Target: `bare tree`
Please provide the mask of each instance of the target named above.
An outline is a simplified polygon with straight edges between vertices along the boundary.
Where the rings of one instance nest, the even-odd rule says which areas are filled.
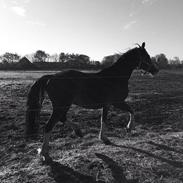
[[[166,68],[168,65],[168,60],[165,54],[161,53],[161,54],[155,56],[156,60],[157,63],[160,68]]]

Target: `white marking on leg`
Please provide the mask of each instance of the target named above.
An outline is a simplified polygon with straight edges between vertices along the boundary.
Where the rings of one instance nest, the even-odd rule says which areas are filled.
[[[41,148],[38,148],[37,151],[40,156],[41,153]]]
[[[135,118],[134,120],[134,115],[131,113],[129,113],[130,118],[128,124],[127,125],[127,129],[131,130],[132,129],[134,128]]]
[[[103,115],[103,108],[101,111],[101,123],[99,135],[99,139],[102,139],[104,131],[105,125],[104,126]]]

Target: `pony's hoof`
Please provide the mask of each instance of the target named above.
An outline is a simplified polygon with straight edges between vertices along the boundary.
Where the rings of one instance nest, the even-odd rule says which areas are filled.
[[[82,129],[76,128],[75,127],[74,131],[77,136],[81,138],[83,137],[83,134],[81,130]]]
[[[46,153],[42,152],[41,148],[39,148],[37,149],[38,153],[38,154],[40,157],[41,162],[43,162],[45,164],[52,162],[52,158],[50,157],[48,153]]]
[[[133,134],[136,133],[135,128],[124,128],[126,129],[126,133],[131,136],[135,135]]]
[[[47,165],[52,163],[52,158],[49,156],[45,157],[44,156],[44,160],[42,157],[41,161],[42,163]]]
[[[41,157],[40,158],[42,163],[44,164],[48,164],[52,162],[52,158],[47,154],[48,155],[41,155]]]
[[[99,137],[100,140],[106,145],[111,145],[113,143],[106,137]]]
[[[131,133],[132,131],[132,129],[130,128],[125,128],[127,133]]]

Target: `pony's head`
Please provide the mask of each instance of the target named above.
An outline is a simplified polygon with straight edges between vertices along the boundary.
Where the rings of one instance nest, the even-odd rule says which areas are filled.
[[[157,74],[159,70],[156,64],[154,63],[153,62],[151,58],[145,48],[145,41],[144,43],[143,41],[142,46],[138,45],[140,47],[138,48],[137,48],[139,53],[139,57],[137,65],[138,70],[139,69],[141,69],[145,71],[145,73],[149,73],[153,75]]]

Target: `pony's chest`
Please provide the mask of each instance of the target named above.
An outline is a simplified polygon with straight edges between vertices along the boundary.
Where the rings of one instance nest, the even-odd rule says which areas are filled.
[[[74,103],[80,106],[82,106],[86,108],[100,108],[102,107],[101,103],[103,103],[103,99],[104,94],[103,89],[98,81],[87,79],[89,80],[85,80],[78,85],[77,86],[77,92],[74,98]]]

